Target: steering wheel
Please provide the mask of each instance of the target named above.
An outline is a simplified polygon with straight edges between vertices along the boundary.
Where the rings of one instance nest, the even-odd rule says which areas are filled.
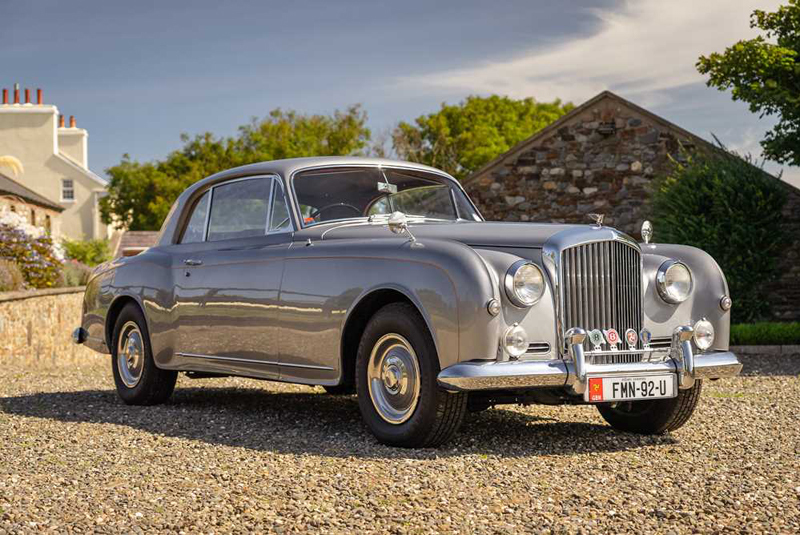
[[[333,204],[326,205],[316,210],[307,217],[314,219],[324,211],[332,208],[341,207],[347,208],[352,210],[359,216],[363,215],[360,209],[350,204],[344,203],[331,203]]]

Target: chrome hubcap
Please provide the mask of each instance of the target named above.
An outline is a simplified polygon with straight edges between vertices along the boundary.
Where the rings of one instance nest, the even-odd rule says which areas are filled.
[[[392,333],[383,336],[375,344],[370,356],[367,373],[369,392],[372,403],[379,415],[386,421],[393,424],[401,424],[411,417],[418,402],[420,387],[420,373],[417,357],[410,343],[403,336]]]
[[[119,336],[117,348],[117,365],[120,377],[122,381],[128,388],[132,388],[136,386],[140,380],[144,366],[144,340],[138,326],[135,322],[130,321],[124,324]]]

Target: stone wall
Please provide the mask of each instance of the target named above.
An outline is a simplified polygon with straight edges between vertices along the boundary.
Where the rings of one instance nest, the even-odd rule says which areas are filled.
[[[668,155],[677,156],[680,144],[692,147],[691,139],[683,137],[646,116],[612,102],[606,102],[583,112],[508,161],[465,183],[465,187],[487,220],[530,221],[572,223],[590,223],[587,213],[605,213],[605,222],[638,238],[641,222],[648,217],[648,202],[652,180],[669,162]]]
[[[95,359],[102,356],[83,346],[76,346],[71,339],[71,332],[80,324],[83,293],[83,288],[66,288],[62,289],[7,293],[0,293],[0,363],[11,360],[32,365],[54,365],[79,363],[88,359]]]
[[[465,181],[464,186],[487,220],[575,223],[590,223],[589,213],[605,214],[605,223],[640,239],[641,223],[650,216],[649,203],[654,178],[669,169],[670,157],[678,159],[681,145],[690,150],[701,142],[687,132],[621,99],[609,96],[578,108],[572,115],[536,135],[516,150],[509,152],[501,161]],[[800,321],[800,191],[787,185],[789,200],[783,214],[792,245],[781,260],[782,275],[780,281],[771,287],[767,298],[773,302],[774,319]],[[655,228],[655,241],[659,237]]]

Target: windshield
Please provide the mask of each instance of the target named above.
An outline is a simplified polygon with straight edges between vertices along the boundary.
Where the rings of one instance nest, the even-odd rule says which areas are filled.
[[[303,225],[308,226],[329,221],[386,216],[396,211],[404,212],[407,216],[438,220],[455,220],[464,219],[477,221],[481,219],[461,189],[453,185],[451,181],[439,176],[418,171],[372,168],[338,168],[301,172],[294,177],[293,185]]]

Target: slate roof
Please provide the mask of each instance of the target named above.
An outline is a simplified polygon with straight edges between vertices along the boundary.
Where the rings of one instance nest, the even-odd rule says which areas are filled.
[[[5,175],[0,172],[0,196],[11,196],[20,198],[28,203],[58,212],[62,212],[64,208],[58,204],[37,193],[16,181]]]

